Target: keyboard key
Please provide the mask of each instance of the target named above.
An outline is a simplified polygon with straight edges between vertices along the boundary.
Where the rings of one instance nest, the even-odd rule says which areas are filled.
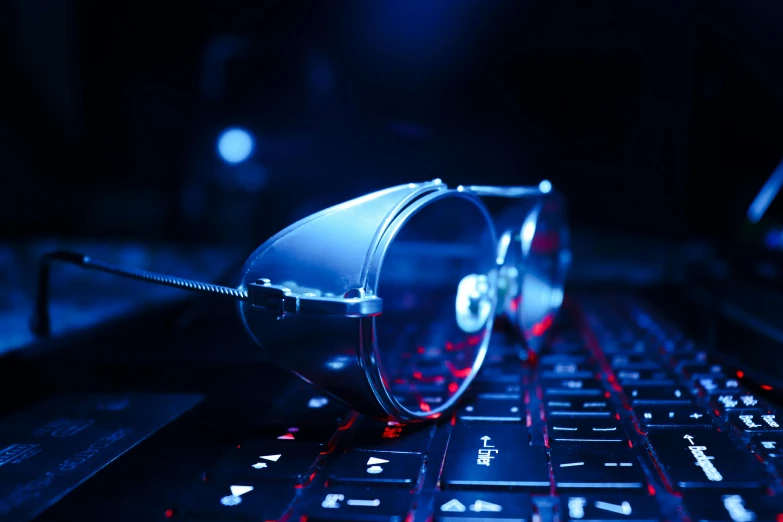
[[[336,400],[325,396],[312,388],[303,389],[297,388],[285,394],[265,416],[266,422],[283,423],[304,423],[310,425],[323,425],[336,426],[348,417],[350,409]]]
[[[568,378],[563,379],[544,379],[539,382],[546,395],[600,395],[604,392],[602,382],[594,378],[584,378],[580,379]]]
[[[648,370],[617,370],[614,375],[622,385],[641,383],[650,384],[654,383],[659,385],[674,386],[677,380],[669,370],[660,369]]]
[[[699,375],[695,377],[696,385],[703,389],[709,396],[717,393],[735,393],[743,391],[737,378],[730,378]]]
[[[618,370],[657,370],[662,368],[661,364],[657,361],[645,355],[624,355],[615,355],[611,357],[611,361],[610,363],[613,369]]]
[[[548,439],[554,443],[569,443],[580,442],[603,443],[627,443],[628,438],[622,425],[614,418],[579,417],[575,418],[554,417],[548,419]]]
[[[751,444],[756,452],[764,458],[775,459],[783,458],[783,433],[766,433],[764,434],[754,435],[751,439]]]
[[[780,520],[783,515],[783,505],[780,498],[771,497],[763,493],[742,491],[728,491],[724,492],[695,492],[684,496],[684,503],[692,521],[697,522],[734,522],[738,521],[773,522]]]
[[[700,377],[711,376],[715,378],[720,378],[725,376],[722,366],[719,365],[701,361],[683,361],[678,365],[678,369],[688,378],[693,379]]]
[[[452,430],[441,480],[447,488],[546,488],[550,487],[549,472],[545,448],[529,446],[527,429],[521,424],[478,423],[456,424]]]
[[[543,403],[548,417],[557,416],[563,416],[574,417],[581,416],[604,417],[612,416],[614,413],[614,409],[607,399],[602,398],[590,397],[558,397],[548,399]]]
[[[545,379],[579,379],[592,378],[596,375],[595,365],[582,362],[564,361],[551,364],[541,364],[539,372],[540,378]]]
[[[357,431],[351,444],[351,448],[372,451],[383,451],[413,453],[422,453],[427,449],[434,429],[433,425],[425,423],[399,424],[392,422],[386,422],[369,419],[365,419]]]
[[[183,502],[174,510],[184,515],[208,519],[212,517],[226,517],[255,520],[277,520],[283,516],[294,499],[297,491],[290,483],[260,483],[242,479],[215,478],[195,485],[193,489],[181,495]]]
[[[435,500],[435,521],[442,522],[458,522],[473,519],[477,519],[489,521],[497,519],[510,522],[529,522],[532,517],[532,503],[529,495],[514,493],[478,492],[451,491],[438,494]]]
[[[498,399],[477,399],[467,403],[457,413],[458,418],[463,421],[505,422],[518,422],[523,420],[526,414],[525,409],[520,400]]]
[[[653,497],[632,493],[625,493],[621,494],[613,493],[596,494],[592,493],[583,495],[561,495],[562,504],[560,509],[561,519],[570,522],[625,520],[631,519],[638,522],[657,521],[662,520],[659,504]]]
[[[711,430],[688,428],[650,430],[648,437],[654,452],[661,466],[679,487],[684,488],[734,487],[743,488],[760,487],[765,481],[765,473],[761,464],[750,451],[738,448],[725,433]]]
[[[644,475],[637,458],[631,452],[629,448],[613,444],[579,445],[568,445],[564,444],[551,447],[551,458],[556,488],[569,489],[577,489],[592,488],[601,489],[624,488],[641,488],[644,484]]]
[[[314,492],[309,496],[309,502],[302,508],[308,522],[328,521],[351,522],[404,522],[411,508],[412,497],[408,491],[381,490],[376,488],[370,489],[338,487]]]
[[[476,375],[476,380],[481,382],[484,381],[499,382],[509,384],[517,384],[521,381],[518,369],[512,370],[508,368],[498,368],[488,367],[483,369]]]
[[[601,346],[605,354],[642,354],[646,352],[653,352],[654,350],[652,346],[639,339],[632,340],[617,341],[609,340],[602,341]]]
[[[542,387],[544,396],[547,398],[560,397],[576,397],[580,396],[593,397],[604,397],[604,390],[599,387],[591,387],[583,388],[579,387],[580,380],[573,380],[571,381],[565,381],[565,383],[571,383],[573,386],[559,387]]]
[[[544,368],[551,367],[558,364],[566,364],[570,363],[575,364],[583,364],[588,362],[588,356],[584,354],[549,354],[547,355],[542,355],[539,360],[539,364],[542,369]]]
[[[480,398],[496,398],[517,399],[521,399],[521,385],[518,383],[505,383],[486,381],[481,382],[477,382],[473,385],[472,390],[475,395]]]
[[[250,431],[252,435],[262,440],[275,441],[280,441],[291,444],[304,443],[324,445],[328,443],[338,428],[331,424],[312,425],[288,424],[275,423],[262,425],[257,426]]]
[[[642,427],[668,427],[687,426],[708,427],[712,427],[712,417],[699,407],[693,406],[671,405],[666,406],[646,405],[641,405],[635,408],[635,412]]]
[[[222,476],[239,477],[250,480],[265,480],[285,478],[291,479],[298,483],[306,482],[310,475],[313,467],[320,456],[323,447],[310,444],[289,444],[278,442],[262,443],[254,442],[244,443],[228,451],[210,471],[210,476]]]
[[[759,399],[752,394],[748,393],[739,393],[735,394],[722,394],[712,397],[711,402],[721,414],[725,414],[737,411],[742,411],[765,412],[770,411],[769,405]]]
[[[421,474],[423,459],[423,454],[376,452],[351,450],[339,457],[329,470],[329,480],[337,484],[377,486],[386,485],[411,488],[416,484]]]
[[[728,415],[729,422],[738,430],[749,433],[757,433],[778,432],[783,431],[780,422],[782,421],[773,413],[734,412]]]
[[[629,401],[633,404],[686,404],[691,403],[692,397],[689,391],[685,387],[646,385],[632,385],[624,386],[624,392]]]

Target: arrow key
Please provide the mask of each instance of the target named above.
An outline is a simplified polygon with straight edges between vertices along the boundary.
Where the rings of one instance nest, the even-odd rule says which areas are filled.
[[[300,484],[307,482],[314,469],[323,448],[312,444],[290,444],[283,442],[266,443],[253,441],[249,443],[241,444],[225,453],[211,470],[210,475],[251,479],[255,481],[282,478],[291,479]]]
[[[411,488],[417,484],[422,469],[423,455],[419,453],[370,452],[358,450],[350,450],[340,457],[329,470],[329,481],[338,484],[377,486],[382,485]]]
[[[501,519],[505,521],[524,522],[530,521],[532,517],[532,505],[530,495],[515,493],[477,492],[450,491],[438,495],[435,500],[435,521],[440,522],[457,522],[473,519],[488,520]]]
[[[640,405],[635,408],[636,417],[637,415],[640,425],[646,428],[651,427],[674,427],[679,426],[712,427],[712,419],[710,415],[700,408],[693,406],[669,405],[671,406],[659,405],[648,406],[646,405]]]
[[[212,519],[221,519],[233,515],[240,519],[267,520],[277,520],[283,516],[294,499],[297,491],[292,484],[283,482],[259,484],[239,479],[218,478],[205,482],[201,482],[193,488],[180,491],[181,503],[175,507],[175,512],[181,513],[185,518]]]

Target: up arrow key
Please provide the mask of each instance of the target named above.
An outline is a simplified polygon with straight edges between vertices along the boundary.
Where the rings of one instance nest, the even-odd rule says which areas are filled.
[[[483,441],[483,447],[488,448],[494,448],[494,446],[488,445],[488,441],[492,439],[488,436],[484,436],[479,439]]]
[[[687,434],[683,436],[683,438],[688,440],[691,445],[693,445],[693,437]]]

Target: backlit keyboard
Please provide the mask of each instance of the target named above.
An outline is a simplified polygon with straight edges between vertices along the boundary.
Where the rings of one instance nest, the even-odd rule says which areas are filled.
[[[489,355],[470,392],[450,416],[432,424],[394,424],[365,419],[302,384],[283,393],[260,425],[224,445],[218,458],[201,463],[204,473],[160,505],[161,518],[190,520],[395,521],[428,520],[579,521],[602,520],[783,521],[783,490],[778,472],[783,468],[783,422],[774,406],[756,394],[739,373],[717,363],[647,306],[629,296],[597,297],[573,298],[551,342],[533,364],[523,364],[513,357],[514,350],[496,336]]]

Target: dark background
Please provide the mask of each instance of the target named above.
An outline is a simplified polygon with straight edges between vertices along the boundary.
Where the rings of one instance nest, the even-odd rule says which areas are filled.
[[[747,206],[783,156],[783,4],[778,1],[686,1],[574,2],[530,0],[516,2],[377,0],[370,2],[98,2],[55,0],[8,0],[0,5],[3,56],[0,104],[0,235],[6,239],[67,236],[155,241],[244,242],[257,244],[299,217],[351,197],[396,184],[440,177],[447,183],[535,183],[546,177],[567,194],[575,232],[594,229],[658,237],[730,237],[741,226]],[[223,163],[215,152],[217,135],[231,125],[248,129],[257,141],[253,158],[236,168]]]

